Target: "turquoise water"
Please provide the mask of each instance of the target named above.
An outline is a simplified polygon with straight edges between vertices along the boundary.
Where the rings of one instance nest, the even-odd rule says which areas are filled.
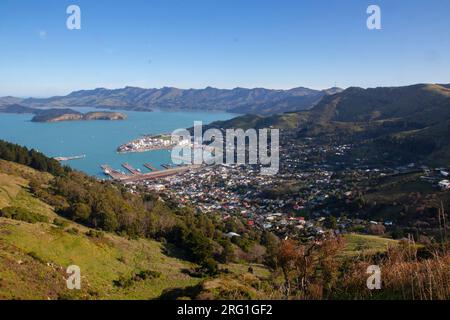
[[[144,173],[150,171],[143,166],[144,163],[150,163],[157,167],[163,164],[171,163],[169,151],[165,150],[128,154],[118,154],[115,149],[120,145],[131,140],[135,139],[144,134],[171,133],[174,129],[192,127],[195,121],[201,121],[205,124],[218,120],[232,119],[236,114],[221,112],[168,112],[162,111],[142,112],[119,111],[128,115],[128,119],[123,121],[75,121],[51,123],[37,123],[31,122],[32,115],[6,114],[0,113],[0,139],[37,149],[50,157],[64,156],[87,155],[84,159],[68,161],[63,163],[88,174],[104,178],[100,165],[107,164],[120,171],[125,171],[120,164],[127,162]],[[83,112],[93,111],[89,108],[71,108]]]

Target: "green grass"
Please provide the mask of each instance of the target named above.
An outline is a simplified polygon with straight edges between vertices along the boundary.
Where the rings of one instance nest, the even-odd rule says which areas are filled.
[[[27,189],[29,178],[47,180],[51,177],[26,167],[0,160],[0,208],[12,206],[26,209],[30,212],[47,216],[50,222],[30,224],[22,221],[0,218],[0,299],[56,299],[62,297],[70,298],[109,299],[156,299],[166,288],[193,286],[201,280],[190,276],[183,270],[196,267],[189,262],[165,255],[161,243],[144,239],[138,240],[130,240],[108,233],[102,238],[92,238],[84,234],[90,229],[58,216],[51,207],[33,196]],[[77,265],[81,268],[82,288],[81,292],[68,291],[65,282],[65,269],[72,264]],[[114,286],[113,282],[121,277],[131,277],[141,271],[155,271],[161,273],[161,277],[134,282],[132,286],[125,288]],[[66,222],[57,226],[51,223],[56,219]],[[77,229],[79,233],[73,233],[70,229]]]
[[[26,185],[26,182],[23,178],[15,177],[1,173],[0,174],[0,209],[10,205],[17,195],[22,189],[22,187]]]
[[[390,239],[377,236],[366,235],[358,234],[344,234],[345,246],[343,251],[342,256],[347,257],[370,255],[386,251],[389,246],[394,246],[398,244],[397,240]]]
[[[192,264],[163,254],[161,244],[150,240],[129,240],[109,234],[102,239],[92,239],[82,233],[75,235],[69,233],[60,228],[45,223],[31,224],[0,218],[0,242],[14,249],[9,251],[8,255],[14,260],[24,260],[26,256],[49,273],[59,272],[60,283],[52,288],[52,298],[72,292],[65,292],[63,276],[66,269],[69,265],[77,265],[81,268],[83,293],[102,299],[148,299],[157,298],[164,289],[175,287],[184,287],[197,284],[199,279],[193,278],[184,273],[184,269],[193,268]],[[159,278],[136,282],[133,286],[125,289],[115,287],[112,282],[121,276],[130,277],[139,272],[145,270],[157,271],[163,275]],[[32,298],[23,292],[27,285],[10,287],[2,285],[0,289],[0,297],[9,298],[14,296],[37,299],[45,298],[44,288],[35,288]],[[0,257],[0,269],[11,269],[8,275],[3,274],[1,278],[7,278],[11,281],[18,278],[29,278],[39,282],[33,270],[23,270],[19,272],[7,267]],[[1,255],[7,255],[1,249]]]

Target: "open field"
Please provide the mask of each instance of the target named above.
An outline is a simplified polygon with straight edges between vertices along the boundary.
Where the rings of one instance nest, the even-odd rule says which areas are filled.
[[[358,234],[344,234],[345,243],[345,247],[343,251],[343,256],[349,257],[354,256],[366,255],[370,255],[386,251],[389,246],[394,246],[398,244],[398,241],[396,240],[375,236]]]

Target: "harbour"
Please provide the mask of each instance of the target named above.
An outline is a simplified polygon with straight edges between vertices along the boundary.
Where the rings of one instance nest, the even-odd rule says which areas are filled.
[[[145,167],[151,171],[154,172],[158,171],[160,170],[155,167],[150,163],[145,163],[144,166]]]
[[[114,169],[109,165],[105,164],[101,166],[103,173],[111,178],[116,181],[124,183],[128,183],[163,178],[183,173],[190,170],[195,169],[200,167],[200,165],[186,165],[174,167],[167,165],[160,165],[166,169],[164,170],[159,170],[150,163],[145,163],[144,166],[148,168],[152,172],[144,173],[137,170],[128,164],[123,162],[122,166],[130,172],[129,175]]]
[[[163,170],[162,164],[172,163],[171,153],[166,150],[152,150],[148,152],[132,153],[117,153],[117,146],[142,136],[142,132],[156,135],[170,132],[178,128],[184,128],[191,127],[195,121],[202,121],[206,124],[216,120],[223,120],[231,118],[236,114],[220,112],[179,111],[169,112],[157,110],[151,112],[121,111],[129,117],[124,121],[82,121],[47,123],[41,123],[31,122],[32,114],[3,114],[0,118],[0,138],[11,142],[20,144],[39,151],[51,157],[60,158],[61,163],[100,179],[104,179],[105,175],[99,165],[106,164],[119,171],[125,171],[127,175],[129,170],[123,169],[122,163],[129,163],[133,168],[140,170],[144,173],[150,171],[155,172],[143,164],[149,163],[159,170]],[[71,108],[82,113],[101,110],[87,107]],[[74,155],[78,158],[70,160]],[[81,159],[80,155],[87,155]],[[20,127],[20,132],[16,129]]]

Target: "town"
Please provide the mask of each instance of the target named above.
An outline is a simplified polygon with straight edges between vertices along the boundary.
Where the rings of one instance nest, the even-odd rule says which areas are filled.
[[[129,142],[122,145],[117,148],[117,152],[121,153],[144,152],[155,150],[169,150],[177,144],[171,141],[171,135],[166,135],[162,134],[160,135],[144,135],[144,136]]]
[[[365,164],[364,160],[347,156],[352,149],[352,145],[335,143],[318,143],[307,139],[299,140],[285,134],[285,141],[280,148],[280,171],[277,175],[267,176],[260,175],[260,165],[244,165],[230,164],[204,165],[191,168],[169,175],[136,181],[128,180],[124,182],[133,193],[142,188],[157,192],[162,199],[175,202],[180,206],[194,206],[198,212],[205,214],[219,213],[224,224],[234,216],[245,222],[247,227],[270,231],[282,238],[316,239],[323,237],[329,230],[336,234],[355,231],[376,234],[395,229],[398,222],[391,218],[373,219],[358,216],[359,213],[349,215],[345,208],[354,206],[360,200],[362,193],[371,189],[376,181],[413,176],[437,192],[450,189],[447,168],[431,168],[410,163],[403,166],[382,166],[376,167]],[[240,236],[238,232],[230,236]]]

